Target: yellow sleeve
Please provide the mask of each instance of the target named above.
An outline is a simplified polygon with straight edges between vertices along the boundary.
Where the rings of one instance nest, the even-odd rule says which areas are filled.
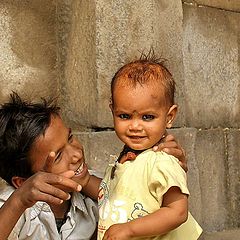
[[[161,200],[164,194],[172,187],[179,187],[182,193],[185,194],[189,195],[189,192],[187,187],[187,183],[186,174],[179,164],[177,159],[174,157],[163,152],[151,152],[151,156],[149,159],[151,162],[149,170],[148,179],[148,183],[151,194],[153,194],[155,198],[159,200],[161,203]]]

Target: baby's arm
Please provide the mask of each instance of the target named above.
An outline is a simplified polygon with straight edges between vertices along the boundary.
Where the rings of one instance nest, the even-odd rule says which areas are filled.
[[[164,196],[163,206],[155,212],[148,215],[131,221],[126,223],[112,225],[105,233],[104,238],[109,240],[114,239],[124,240],[130,239],[136,237],[143,237],[161,235],[165,234],[170,231],[178,227],[187,220],[188,212],[188,206],[187,195],[183,194],[178,187],[171,187],[168,191]]]

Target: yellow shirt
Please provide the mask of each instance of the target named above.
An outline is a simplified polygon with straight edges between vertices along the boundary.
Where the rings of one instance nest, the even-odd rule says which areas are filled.
[[[150,150],[147,150],[138,155],[134,161],[128,161],[123,164],[117,163],[114,179],[110,179],[113,164],[110,164],[107,169],[105,176],[100,186],[99,197],[99,215],[98,240],[102,239],[106,230],[112,225],[118,223],[122,223],[153,213],[161,207],[163,199],[163,195],[167,192],[169,188],[175,186],[179,187],[184,194],[189,194],[186,182],[186,174],[179,164],[177,159],[163,152],[154,152]],[[179,227],[163,236],[150,237],[145,239],[177,240],[194,240],[198,238],[202,231],[200,227],[190,214],[189,215],[188,220]],[[164,221],[164,219],[159,219],[159,221]]]

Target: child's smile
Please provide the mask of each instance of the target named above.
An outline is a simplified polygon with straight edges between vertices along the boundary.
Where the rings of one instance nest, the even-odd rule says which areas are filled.
[[[33,145],[34,145],[30,151],[30,158],[32,161],[32,168],[33,172],[43,170],[44,166],[48,160],[49,154],[54,151],[55,155],[54,160],[50,163],[50,167],[47,171],[58,174],[70,170],[72,170],[76,173],[72,179],[79,183],[80,185],[84,185],[88,176],[88,169],[85,162],[82,145],[78,141],[72,134],[70,129],[65,126],[62,120],[59,116],[52,116],[50,126],[46,129],[45,133],[38,138]]]
[[[112,111],[113,114],[115,131],[118,136],[126,145],[135,150],[143,150],[151,147],[159,141],[164,134],[167,127],[170,127],[169,121],[172,117],[170,109],[166,103],[163,87],[155,84],[153,86],[136,84],[136,86],[125,86],[121,84],[117,84],[114,89]]]

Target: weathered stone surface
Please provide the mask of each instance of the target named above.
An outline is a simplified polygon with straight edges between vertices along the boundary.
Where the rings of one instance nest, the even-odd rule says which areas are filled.
[[[190,193],[190,209],[193,214],[205,231],[201,239],[206,240],[239,239],[240,186],[239,133],[240,122],[239,45],[239,21],[239,1],[227,0],[203,0],[187,1],[173,0],[143,1],[132,0],[120,1],[104,0],[94,1],[62,0],[58,1],[46,0],[3,0],[0,4],[0,49],[1,53],[0,86],[0,102],[4,101],[10,90],[15,90],[33,99],[43,96],[54,96],[59,94],[64,118],[84,144],[86,158],[90,167],[103,174],[106,166],[111,159],[110,155],[119,154],[122,145],[112,131],[105,131],[113,126],[108,104],[110,93],[109,84],[114,72],[126,62],[140,56],[138,50],[147,50],[153,45],[156,54],[168,59],[167,64],[177,83],[177,96],[176,101],[180,106],[180,111],[175,125],[176,129],[171,130],[187,152],[189,170],[188,177]],[[94,133],[95,128],[104,131]],[[0,188],[5,184],[0,180]],[[58,80],[54,80],[57,71]]]
[[[215,129],[211,130],[206,130],[198,131],[196,139],[195,148],[195,156],[197,163],[197,168],[199,172],[199,180],[201,191],[201,211],[202,217],[201,221],[203,229],[206,231],[221,231],[228,228],[229,224],[228,219],[228,210],[226,206],[228,205],[227,182],[227,171],[226,166],[227,162],[227,158],[225,154],[226,149],[225,142],[226,139],[224,131],[220,129]]]
[[[0,48],[1,53],[0,58],[1,63],[0,74],[0,101],[4,101],[10,92],[14,90],[33,99],[56,94],[58,87],[55,81],[55,72],[54,68],[56,60],[55,35],[55,5],[53,1],[47,0],[41,1],[37,0],[33,1],[26,1],[28,0],[18,1],[11,0],[9,1],[1,1],[0,8],[0,39],[1,37]]]
[[[106,132],[102,132],[86,133],[87,132],[80,133],[76,133],[76,135],[82,143],[84,147],[85,157],[88,164],[90,168],[100,173],[100,174],[104,174],[106,168],[109,162],[113,161],[115,159],[110,155],[114,156],[118,156],[120,152],[123,145],[117,137],[114,131],[104,131]]]
[[[59,1],[58,4],[58,47],[60,55],[58,60],[59,78],[61,89],[61,97],[60,95],[65,120],[75,128],[81,129],[81,126],[89,127],[94,126],[97,116],[97,102],[98,98],[96,76],[96,36],[95,1]]]
[[[239,126],[240,121],[239,110],[239,95],[240,91],[239,86],[240,73],[239,68],[239,30],[240,14],[204,7],[200,8],[184,5],[184,47],[183,51],[184,57],[185,87],[187,126],[193,126],[199,128],[206,128],[222,126],[228,126],[235,127]]]
[[[169,60],[169,67],[172,72],[178,84],[177,103],[178,101],[184,110],[183,79],[183,65],[181,56],[182,42],[182,6],[180,0],[176,1],[152,1],[137,0],[120,1],[99,0],[94,3],[90,1],[70,1],[66,8],[72,8],[68,16],[63,14],[69,23],[65,30],[69,34],[67,51],[62,56],[61,65],[64,72],[61,76],[62,90],[62,98],[67,121],[75,126],[96,127],[112,127],[112,119],[110,111],[108,107],[110,95],[110,81],[117,69],[125,63],[140,56],[139,51],[149,52],[150,46],[154,47],[156,53]],[[183,109],[179,114],[177,125],[184,125]],[[155,24],[158,22],[162,24]]]
[[[230,226],[232,228],[240,228],[240,214],[239,216],[240,208],[240,149],[239,145],[240,139],[240,131],[238,128],[237,130],[231,129],[232,130],[227,130],[227,152],[226,152],[228,159],[228,163],[226,167],[226,169],[228,172],[228,182],[227,186],[228,198],[228,203],[226,207],[229,209],[229,214],[228,214]]]
[[[169,131],[170,133],[174,135],[180,144],[186,152],[186,156],[188,161],[188,186],[190,193],[189,201],[189,205],[192,215],[196,218],[199,223],[201,223],[203,217],[202,214],[202,208],[201,193],[202,195],[200,182],[201,174],[200,170],[198,166],[198,162],[196,157],[195,148],[198,131],[197,129],[193,128],[183,128],[179,129],[174,129]]]
[[[240,12],[240,1],[238,0],[183,0],[184,3],[189,3],[203,5],[212,7],[221,9],[233,11],[237,11]]]
[[[238,240],[240,235],[240,230],[238,229],[234,229],[236,230],[230,230],[219,232],[207,233],[203,233],[203,234],[200,238],[199,240]]]

